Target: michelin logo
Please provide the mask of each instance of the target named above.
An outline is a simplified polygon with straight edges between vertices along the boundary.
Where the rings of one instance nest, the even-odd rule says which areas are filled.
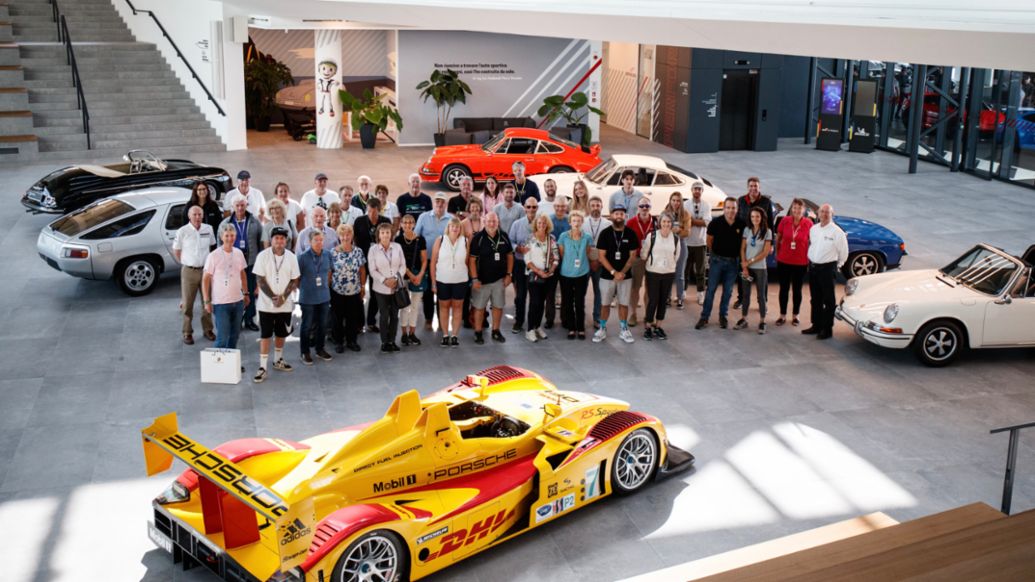
[[[424,544],[424,543],[447,533],[449,530],[448,526],[446,526],[417,538],[415,543],[418,545]]]

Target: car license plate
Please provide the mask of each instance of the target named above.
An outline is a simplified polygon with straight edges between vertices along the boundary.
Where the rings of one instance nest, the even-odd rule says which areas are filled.
[[[148,522],[148,538],[160,548],[171,554],[172,552],[172,540],[157,529],[153,523]]]

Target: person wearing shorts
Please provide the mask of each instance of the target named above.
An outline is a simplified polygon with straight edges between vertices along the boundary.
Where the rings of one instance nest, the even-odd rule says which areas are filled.
[[[467,241],[462,233],[462,226],[459,220],[454,217],[449,220],[443,236],[437,238],[433,247],[431,262],[431,272],[432,290],[437,296],[439,304],[439,324],[442,335],[442,347],[459,347],[457,333],[461,326],[461,318],[462,306],[468,287]]]
[[[617,297],[620,325],[619,338],[631,344],[634,340],[628,328],[628,317],[632,283],[628,275],[640,247],[640,242],[636,234],[625,225],[626,208],[619,202],[612,209],[612,226],[604,229],[599,235],[597,242],[598,256],[601,267],[600,289],[601,293],[601,314],[598,329],[592,340],[597,343],[604,341],[607,337],[606,324],[610,314],[610,304]]]
[[[473,235],[468,260],[469,273],[472,280],[472,303],[474,314],[475,344],[484,344],[483,332],[487,306],[490,300],[492,304],[492,340],[501,343],[506,341],[500,330],[506,288],[511,282],[514,265],[514,250],[506,233],[502,232],[498,215],[493,211],[484,217],[484,228]]]
[[[260,252],[253,268],[253,273],[256,277],[259,291],[257,302],[260,332],[260,366],[252,381],[262,383],[267,377],[270,338],[275,337],[274,345],[275,349],[273,368],[282,371],[292,371],[293,367],[282,358],[285,339],[289,334],[292,314],[294,307],[291,297],[292,293],[298,286],[300,273],[296,256],[286,248],[290,233],[286,228],[277,226],[270,233],[270,247]]]

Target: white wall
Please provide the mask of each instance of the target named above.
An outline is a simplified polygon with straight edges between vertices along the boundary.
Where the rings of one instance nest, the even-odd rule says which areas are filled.
[[[605,43],[603,101],[601,109],[606,112],[607,125],[635,134],[637,83],[637,74],[639,45],[630,43]]]
[[[354,30],[341,30],[342,41],[341,76],[390,77],[390,65],[389,46],[395,44],[387,30]],[[295,77],[312,77],[314,72],[313,51],[313,30],[278,30],[250,28],[248,33],[260,51],[271,55],[288,66]]]
[[[212,39],[213,22],[229,21],[231,7],[213,0],[178,0],[174,3],[161,0],[133,0],[137,9],[153,11],[202,81],[217,99],[227,116],[221,115],[151,18],[145,13],[134,14],[124,0],[111,0],[137,41],[154,43],[229,150],[247,148],[245,126],[242,45],[229,42],[226,33],[222,45],[221,79],[213,71],[213,61],[218,52]],[[217,85],[217,79],[222,81],[222,87]]]

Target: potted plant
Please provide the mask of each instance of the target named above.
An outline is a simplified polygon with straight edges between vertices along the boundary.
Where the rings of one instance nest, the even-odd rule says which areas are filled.
[[[390,121],[394,122],[397,128],[401,130],[403,126],[403,121],[397,109],[374,95],[370,89],[366,89],[361,97],[357,97],[343,89],[339,91],[339,96],[342,102],[344,111],[352,112],[352,129],[360,131],[361,144],[364,149],[371,149],[375,147],[377,134],[385,132]]]
[[[547,124],[552,124],[561,118],[567,121],[567,127],[571,130],[570,139],[587,147],[592,141],[592,130],[583,122],[588,111],[602,115],[603,111],[589,105],[588,96],[583,92],[575,92],[566,101],[563,95],[555,95],[544,98],[543,104],[538,110],[538,115],[544,118]]]
[[[434,141],[436,146],[444,145],[444,133],[448,129],[447,124],[453,107],[459,103],[466,103],[466,95],[472,94],[468,84],[461,80],[457,72],[450,69],[443,71],[436,69],[431,74],[428,80],[423,81],[417,85],[416,89],[421,91],[420,96],[425,103],[429,98],[434,101],[438,109],[438,132],[434,134]]]
[[[247,62],[245,66],[245,83],[247,95],[246,104],[246,114],[253,122],[255,128],[259,131],[269,131],[272,116],[276,110],[276,93],[283,87],[292,85],[294,81],[290,70],[284,63],[280,62],[268,55],[253,59]]]

